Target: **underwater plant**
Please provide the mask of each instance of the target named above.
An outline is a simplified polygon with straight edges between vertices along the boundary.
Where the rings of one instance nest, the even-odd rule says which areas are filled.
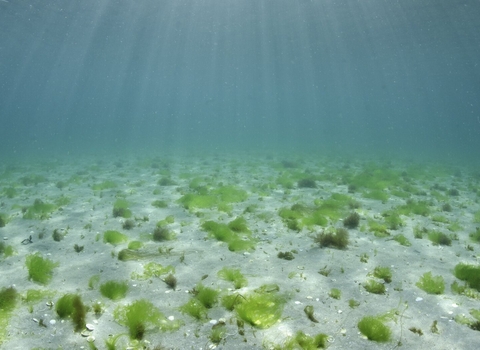
[[[218,240],[227,243],[229,251],[239,251],[250,250],[254,248],[257,241],[251,237],[250,231],[246,232],[244,228],[242,228],[242,232],[236,232],[231,229],[228,224],[219,223],[212,221],[207,221],[202,224],[202,229],[208,232],[209,236],[212,236]],[[233,220],[230,224],[236,221],[239,218]],[[234,226],[238,228],[238,222]],[[243,227],[243,224],[240,226]]]
[[[400,216],[398,212],[394,210],[390,210],[383,213],[382,214],[383,218],[384,216],[384,221],[388,228],[388,229],[395,230],[399,229],[400,227],[404,225],[404,223]]]
[[[307,316],[309,320],[315,323],[316,323],[320,322],[315,318],[314,313],[314,309],[312,305],[307,305],[304,309],[304,311]]]
[[[171,273],[167,275],[163,280],[167,285],[168,286],[174,290],[175,290],[177,285],[177,281],[176,277],[172,274]]]
[[[168,203],[165,201],[160,200],[156,200],[151,203],[152,205],[153,206],[160,209],[162,208],[166,208],[168,207]]]
[[[201,302],[207,309],[211,308],[217,303],[219,294],[219,291],[212,288],[206,287],[202,284],[200,283],[195,286],[196,287],[192,290],[192,294],[194,294],[195,298]]]
[[[433,242],[436,245],[444,245],[451,246],[452,241],[451,238],[444,233],[439,231],[430,231],[428,234],[428,236],[429,240]]]
[[[413,214],[422,216],[426,216],[430,214],[430,205],[428,202],[424,201],[419,201],[417,202],[413,200],[409,199],[406,202],[406,204],[398,207],[397,208],[398,213],[402,215],[409,216]]]
[[[225,323],[223,322],[219,322],[214,325],[213,325],[210,333],[209,336],[210,341],[214,344],[218,344],[224,339],[226,334],[226,330]]]
[[[239,233],[251,234],[251,232],[248,227],[245,218],[244,218],[240,216],[233,220],[228,223],[228,227],[234,232]]]
[[[381,237],[379,238],[391,236],[388,230],[387,225],[383,223],[381,223],[372,219],[368,219],[368,226],[369,230],[373,232],[376,237]]]
[[[192,317],[198,320],[206,319],[207,315],[207,309],[199,300],[195,298],[191,298],[188,302],[179,307],[179,311]]]
[[[89,289],[95,289],[98,284],[100,280],[100,275],[96,274],[96,275],[91,276],[88,283]]]
[[[345,249],[349,242],[349,234],[347,230],[343,228],[337,228],[334,233],[330,230],[326,232],[324,231],[318,234],[314,237],[314,242],[319,244],[321,248],[326,247],[330,247],[332,246],[339,249]]]
[[[80,253],[82,250],[83,252],[84,246],[79,246],[78,244],[74,244],[74,248],[75,252]]]
[[[475,289],[480,292],[480,265],[474,265],[463,263],[458,263],[454,269],[454,273],[455,277],[461,280],[466,282],[469,287]]]
[[[129,219],[125,220],[122,224],[122,228],[126,230],[130,230],[135,227],[135,222],[133,220]]]
[[[393,240],[394,240],[400,244],[404,246],[408,247],[412,245],[410,241],[402,234],[398,234],[394,236],[393,235]]]
[[[140,299],[124,306],[118,306],[114,311],[114,318],[119,324],[127,326],[129,330],[130,339],[142,340],[146,332],[151,329],[158,327],[163,331],[173,331],[177,329],[182,325],[182,321],[171,321],[166,318],[161,311],[157,308],[149,301],[145,299]]]
[[[111,280],[100,285],[100,291],[103,296],[115,301],[121,299],[125,297],[129,287],[127,282],[123,281],[119,281]]]
[[[103,238],[103,242],[105,243],[109,243],[115,246],[128,241],[128,237],[126,235],[114,230],[109,230],[104,232]]]
[[[329,344],[328,339],[328,335],[323,333],[319,333],[315,335],[310,335],[306,334],[302,331],[298,331],[293,335],[287,338],[282,345],[278,347],[274,345],[270,348],[277,350],[305,350],[326,349]]]
[[[309,177],[307,178],[303,178],[297,181],[297,187],[300,188],[316,188],[317,186],[315,180],[315,179]]]
[[[390,283],[392,280],[392,272],[390,268],[389,267],[381,266],[376,266],[373,272],[373,276],[380,279],[383,279],[386,283]]]
[[[169,177],[165,177],[165,176],[161,178],[157,181],[157,184],[160,186],[173,186],[177,185],[177,183]]]
[[[386,342],[390,340],[391,336],[391,329],[382,322],[381,318],[373,316],[365,316],[357,324],[358,328],[363,335],[369,340],[379,342]]]
[[[62,232],[62,230],[58,229],[54,229],[53,234],[52,232],[52,237],[54,241],[59,242],[64,239],[66,233]]]
[[[429,294],[442,294],[444,291],[445,287],[445,283],[443,277],[439,275],[437,276],[433,276],[431,272],[427,272],[425,273],[424,273],[416,284],[417,287],[423,290]]]
[[[366,198],[378,200],[383,202],[384,204],[389,198],[389,197],[387,193],[383,190],[373,189],[372,190],[364,192],[363,195],[364,198]]]
[[[235,289],[243,288],[244,287],[248,284],[247,280],[241,272],[240,269],[238,269],[223,267],[222,269],[218,271],[217,276],[220,278],[230,282],[233,282]]]
[[[139,274],[134,272],[132,274],[132,279],[142,280],[146,280],[155,277],[161,277],[162,275],[171,274],[175,273],[175,269],[173,266],[169,265],[165,266],[165,267],[160,264],[154,262],[150,262],[145,264],[143,268],[144,268],[143,274]]]
[[[29,278],[30,279],[36,282],[44,285],[49,283],[53,275],[53,269],[60,264],[55,262],[47,258],[43,258],[39,253],[35,253],[26,256],[26,266],[28,270]]]
[[[15,252],[15,251],[11,245],[6,245],[2,240],[0,243],[0,256],[2,255],[6,258],[12,256]]]
[[[95,191],[100,191],[117,187],[117,185],[115,182],[108,180],[107,180],[100,183],[92,185],[92,189]]]
[[[279,252],[277,255],[278,258],[286,260],[293,260],[294,258],[294,256],[292,252],[291,251],[288,251],[284,252]]]
[[[85,327],[86,308],[83,303],[80,296],[75,294],[70,294],[68,293],[64,295],[57,301],[55,309],[59,317],[63,319],[64,318],[71,317],[72,321],[74,324],[74,328],[76,332],[83,330]]]
[[[153,256],[153,254],[145,252],[138,250],[127,249],[123,249],[118,252],[117,256],[118,260],[123,261],[128,261],[144,259]]]
[[[137,250],[141,249],[144,245],[141,241],[130,241],[127,248],[131,250]]]
[[[370,279],[365,283],[363,285],[364,289],[371,293],[376,294],[384,294],[386,290],[385,285],[372,279]]]
[[[176,237],[175,233],[170,230],[166,227],[162,226],[156,226],[153,232],[152,239],[157,242],[172,240],[176,238]]]
[[[285,298],[273,292],[269,293],[265,292],[263,293],[253,293],[244,297],[240,303],[235,306],[235,310],[240,318],[251,325],[258,328],[263,329],[271,327],[281,318],[284,306],[286,301]]]
[[[476,227],[476,228],[475,232],[470,233],[469,236],[471,240],[475,242],[480,243],[480,227]]]
[[[360,215],[356,212],[352,212],[351,214],[346,217],[343,221],[343,225],[346,227],[351,229],[356,228],[358,227],[360,220]]]
[[[349,302],[349,307],[352,308],[352,309],[357,307],[360,306],[360,302],[358,302],[358,301],[354,299],[350,299]]]
[[[7,223],[7,215],[3,213],[0,213],[0,227],[5,227],[5,226]]]
[[[112,213],[113,217],[122,217],[127,219],[131,217],[132,216],[132,212],[129,208],[129,203],[124,199],[117,199],[114,203]]]
[[[18,294],[15,288],[13,287],[9,287],[5,288],[0,289],[0,312],[9,312],[13,310],[15,308],[17,299],[18,298]]]
[[[336,288],[332,288],[329,293],[329,296],[334,299],[338,299],[337,300],[341,299],[341,290]]]
[[[49,218],[51,213],[57,209],[56,205],[48,203],[45,202],[40,199],[36,198],[38,199],[35,199],[33,205],[27,207],[23,215],[24,220],[25,219],[35,219],[42,220],[47,219]]]

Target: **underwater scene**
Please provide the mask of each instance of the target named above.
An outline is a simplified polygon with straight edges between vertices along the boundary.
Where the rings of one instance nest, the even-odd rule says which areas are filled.
[[[0,0],[0,349],[228,349],[291,350],[334,349],[474,349],[480,346],[480,54],[480,3],[476,0],[336,0],[86,0],[82,1]]]

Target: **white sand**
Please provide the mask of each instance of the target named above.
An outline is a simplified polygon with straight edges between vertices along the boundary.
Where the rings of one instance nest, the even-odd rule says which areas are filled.
[[[319,248],[311,237],[323,229],[318,226],[311,232],[305,228],[300,232],[288,230],[278,215],[278,209],[297,203],[312,204],[314,199],[328,198],[332,192],[347,194],[347,186],[338,179],[317,182],[318,188],[285,190],[281,187],[259,189],[265,183],[274,183],[281,172],[290,170],[281,166],[282,158],[250,157],[230,158],[218,156],[197,158],[185,157],[146,159],[140,161],[115,159],[99,162],[89,159],[33,164],[21,163],[14,168],[0,168],[0,190],[14,185],[18,193],[13,199],[2,196],[0,211],[9,216],[9,222],[0,231],[5,243],[16,248],[16,254],[1,261],[1,288],[13,285],[22,296],[29,289],[48,289],[56,292],[53,302],[66,293],[78,293],[87,306],[99,300],[105,308],[100,317],[87,313],[87,322],[95,325],[95,345],[100,349],[105,348],[104,340],[113,334],[128,333],[127,328],[118,324],[112,315],[115,308],[141,298],[147,298],[165,314],[185,322],[179,330],[171,333],[149,330],[143,339],[152,348],[158,345],[176,349],[204,349],[213,347],[209,339],[212,323],[197,321],[177,311],[191,296],[187,293],[207,274],[203,284],[226,292],[233,285],[217,277],[217,272],[224,266],[240,268],[248,280],[248,286],[238,292],[244,294],[266,283],[274,283],[291,296],[285,306],[282,320],[270,328],[261,331],[245,324],[245,336],[238,335],[234,312],[226,311],[220,304],[208,311],[209,319],[226,318],[228,335],[217,348],[232,349],[260,349],[265,342],[280,343],[299,330],[309,334],[325,333],[330,336],[329,349],[393,349],[400,341],[403,349],[474,349],[480,345],[480,333],[454,321],[455,315],[464,314],[471,318],[468,310],[480,307],[478,301],[451,292],[450,285],[455,279],[452,272],[458,262],[477,263],[479,245],[469,241],[468,234],[474,231],[473,214],[480,209],[477,196],[468,186],[476,181],[463,168],[461,176],[453,177],[454,169],[442,172],[443,176],[421,180],[414,178],[414,184],[427,194],[411,198],[433,201],[432,211],[459,223],[461,228],[451,246],[436,246],[426,238],[414,239],[413,228],[417,225],[438,229],[449,234],[445,224],[432,222],[431,217],[416,216],[402,217],[406,225],[390,234],[403,233],[413,245],[407,248],[389,238],[379,238],[358,229],[349,229],[350,243],[347,249]],[[60,320],[53,309],[44,300],[34,305],[31,314],[26,303],[20,300],[11,318],[2,349],[59,348],[89,348],[85,338],[74,332],[71,320]],[[250,193],[247,201],[233,204],[231,214],[201,208],[202,218],[186,210],[177,201],[188,189],[188,183],[196,176],[213,180],[217,184],[234,184]],[[111,255],[127,247],[126,243],[115,247],[95,238],[107,230],[117,230],[138,241],[143,234],[152,232],[157,222],[169,215],[175,216],[175,223],[169,226],[177,235],[175,240],[165,243],[147,242],[145,250],[155,252],[159,246],[173,247],[172,254],[135,261],[122,262]],[[256,212],[243,214],[254,236],[259,240],[254,251],[246,253],[228,251],[226,244],[207,237],[200,224],[205,220],[230,222],[252,204],[258,205]],[[400,314],[387,324],[393,331],[392,342],[378,343],[364,339],[358,331],[357,323],[363,316],[383,314],[396,308]],[[29,281],[24,257],[36,251],[59,263],[49,284],[45,286]],[[174,266],[178,284],[176,291],[169,289],[159,278],[143,281],[131,279],[131,272],[143,273],[142,266],[149,261]],[[51,202],[63,195],[72,200],[45,220],[27,220],[22,218],[21,206],[31,205],[36,198]],[[88,289],[88,281],[94,274],[100,274],[100,283],[112,279],[128,280],[130,288],[125,299],[113,301],[103,297],[97,289]],[[361,225],[366,226],[368,218],[380,217],[381,212],[406,202],[392,195],[386,203],[364,198],[359,191],[351,195],[360,203]],[[369,294],[362,285],[376,266],[391,266],[394,278],[384,295]],[[121,229],[124,219],[112,217],[112,208],[118,193],[124,194],[135,217],[149,217],[147,222],[139,220],[132,230]],[[429,295],[415,285],[421,275],[429,271],[446,279],[446,287],[443,295]],[[448,198],[453,212],[441,213],[441,203],[430,196],[430,187],[435,183],[459,189],[461,195]],[[319,174],[340,168],[345,164],[304,158],[295,171]],[[21,178],[32,174],[45,176],[48,181],[25,186],[21,184]],[[106,180],[117,183],[117,188],[94,192],[91,186]],[[157,186],[162,172],[170,173],[177,186]],[[294,260],[287,261],[277,258],[278,251],[298,250]],[[69,232],[61,242],[54,242],[51,236],[54,229],[65,229]],[[318,323],[310,322],[303,311],[306,305],[313,305]],[[168,201],[168,208],[159,209],[150,205],[155,199]],[[341,300],[329,298],[331,287],[342,290]],[[119,339],[118,348],[125,348],[130,342],[126,336]],[[326,266],[332,270],[327,278],[317,272]],[[359,300],[360,306],[354,309],[348,306],[349,299]],[[436,319],[440,334],[433,334],[430,329]],[[408,330],[413,327],[422,329],[422,337]],[[33,318],[43,319],[48,327],[40,327]],[[369,255],[368,263],[359,262],[363,252]],[[65,189],[56,188],[57,181],[67,181]],[[74,244],[84,245],[84,251],[75,253]],[[263,221],[256,216],[264,212],[271,218]],[[33,244],[20,244],[32,234]],[[361,164],[355,164],[349,171],[357,171]],[[76,174],[79,182],[68,182]],[[342,227],[341,222],[332,222],[333,226]],[[154,189],[159,189],[161,194],[153,195]],[[465,248],[468,243],[474,251]]]

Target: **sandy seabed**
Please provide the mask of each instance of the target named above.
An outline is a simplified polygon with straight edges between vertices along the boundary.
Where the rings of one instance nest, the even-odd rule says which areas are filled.
[[[14,287],[18,294],[16,306],[0,324],[0,342],[3,349],[54,349],[107,348],[105,341],[118,334],[117,348],[180,349],[268,349],[282,346],[299,331],[311,335],[328,334],[328,349],[473,349],[480,346],[480,333],[458,319],[474,320],[470,310],[480,308],[478,299],[452,292],[450,285],[457,280],[452,272],[458,263],[478,264],[479,245],[469,237],[478,227],[480,178],[473,170],[443,165],[303,157],[249,156],[220,156],[199,157],[161,156],[142,159],[83,159],[4,164],[0,169],[1,212],[7,223],[0,230],[4,245],[13,247],[14,255],[1,258],[0,288]],[[266,283],[286,300],[280,319],[268,328],[262,329],[246,323],[242,329],[238,327],[236,310],[228,311],[220,301],[222,296],[235,293],[246,297]],[[141,341],[130,340],[127,328],[115,319],[113,310],[141,299],[147,299],[168,318],[182,323],[177,330],[165,332],[148,326]],[[300,225],[292,230],[279,214],[282,209],[297,204],[312,208],[329,199],[334,193],[351,197],[350,206],[341,210],[342,218],[326,217],[327,225]],[[238,217],[245,218],[255,249],[230,251],[226,243],[216,240],[201,227],[205,221],[228,223]],[[55,310],[56,301],[66,293],[77,293],[88,308],[86,322],[95,328],[89,333],[75,332],[72,320],[59,318]],[[178,309],[193,297],[192,290],[199,284],[220,291],[220,299],[200,321],[182,312]],[[188,207],[179,200],[187,194],[212,193],[224,185],[246,193],[245,198],[213,204],[208,208]],[[346,248],[322,247],[314,241],[317,235],[343,226],[343,218],[355,210],[360,216],[359,227],[348,228],[349,242]],[[391,341],[381,343],[365,339],[356,325],[367,315],[391,315],[383,321],[392,330]],[[400,225],[374,234],[371,222],[385,224],[385,213],[405,205],[408,200],[428,203],[428,213],[400,215]],[[58,264],[49,283],[41,284],[31,280],[25,263],[27,256],[36,252]],[[127,248],[129,242],[114,245],[103,242],[103,233],[113,229],[127,235],[130,241],[142,241],[142,257],[137,260],[119,261],[118,252]],[[115,301],[102,296],[98,284],[88,283],[97,274],[100,284],[110,280],[127,281],[129,287],[125,297]],[[146,264],[151,262],[173,267],[178,286],[173,290],[163,280],[164,276],[140,279]],[[416,285],[425,272],[444,277],[445,289],[442,294],[428,294]],[[216,274],[224,267],[240,269],[249,284],[237,290]],[[350,184],[361,175],[386,181],[378,186],[388,199],[374,199],[377,192]],[[134,224],[131,229],[124,229],[125,218],[113,216],[113,205],[119,198],[127,200]],[[175,219],[165,226],[174,234],[173,240],[158,242],[151,239],[157,223],[171,216]],[[24,218],[36,200],[55,205],[55,209],[39,218]],[[427,237],[430,231],[442,232],[452,239],[451,245],[437,245]],[[371,276],[377,266],[390,267],[393,279],[389,283]],[[373,294],[363,287],[370,278],[385,285],[385,294]],[[225,322],[223,335],[218,343],[211,341],[212,326]],[[34,302],[26,300],[27,290],[44,290],[46,297]],[[312,322],[303,311],[307,305],[313,306],[316,322]],[[393,237],[403,234],[412,245],[403,246]],[[278,252],[292,252],[294,260],[279,259]],[[314,187],[299,187],[301,179],[314,180]],[[96,315],[91,306],[99,302],[103,311]],[[56,229],[64,238],[56,242],[51,236]],[[331,297],[332,288],[342,291],[338,299]],[[167,204],[163,209],[151,204],[160,200]],[[425,232],[424,238],[414,238],[420,232]],[[84,247],[77,253],[73,245]],[[353,299],[359,306],[350,307]]]

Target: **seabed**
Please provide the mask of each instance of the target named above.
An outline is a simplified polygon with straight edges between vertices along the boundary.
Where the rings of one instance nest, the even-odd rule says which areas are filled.
[[[3,164],[0,168],[2,269],[0,289],[14,293],[12,308],[0,300],[0,345],[6,349],[146,348],[151,349],[315,349],[322,344],[331,349],[473,349],[478,342],[480,285],[457,278],[455,269],[466,264],[478,267],[480,232],[480,175],[476,169],[435,163],[298,156],[253,155],[232,156],[220,155],[172,156],[160,155],[140,159],[115,157],[98,159],[84,158]],[[67,294],[79,295],[85,315],[77,328],[74,313],[60,318],[57,311],[58,301]],[[378,342],[360,331],[359,321],[372,315],[390,330],[388,338]],[[25,262],[35,255],[54,263],[45,281],[37,281]],[[141,301],[155,312],[132,330],[127,319],[129,307]],[[113,296],[104,291],[109,280],[127,286],[124,292]],[[336,242],[340,231],[347,241]],[[116,231],[120,236],[104,233]]]

